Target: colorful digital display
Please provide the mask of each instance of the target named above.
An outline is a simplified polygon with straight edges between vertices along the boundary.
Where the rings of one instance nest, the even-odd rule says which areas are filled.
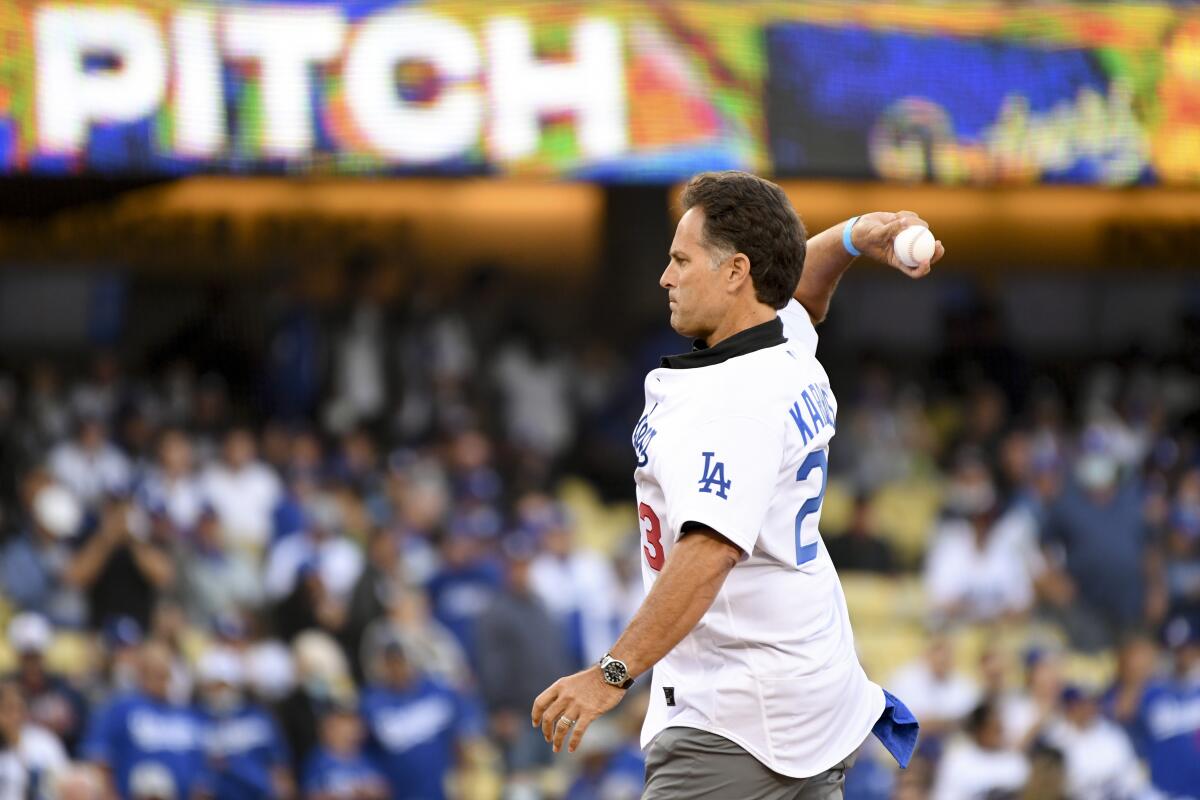
[[[1163,4],[928,4],[800,2],[486,2],[482,0],[295,0],[185,3],[177,0],[0,0],[0,173],[182,174],[186,173],[519,175],[605,181],[672,181],[702,169],[741,168],[780,176],[853,177],[964,183],[1200,184],[1200,10]]]
[[[880,13],[862,19],[776,20],[766,29],[769,69],[766,104],[772,161],[775,173],[980,184],[1049,182],[1118,185],[1145,183],[1192,184],[1200,181],[1200,16],[1153,6],[1041,6],[990,14],[947,12],[925,8],[891,18]]]
[[[0,169],[11,172],[180,173],[194,171],[304,173],[510,173],[600,179],[666,179],[713,166],[767,170],[761,125],[761,47],[750,17],[733,7],[685,17],[673,6],[589,3],[390,2],[288,3],[66,2],[6,2],[0,15],[5,60],[0,72]]]

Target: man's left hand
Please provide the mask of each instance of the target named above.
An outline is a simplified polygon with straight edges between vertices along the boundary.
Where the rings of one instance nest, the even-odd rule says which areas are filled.
[[[856,221],[851,232],[851,241],[862,254],[878,262],[892,266],[911,278],[917,279],[928,275],[933,264],[941,259],[945,251],[940,240],[935,242],[934,254],[930,259],[911,268],[903,264],[896,255],[893,244],[896,237],[901,231],[914,224],[929,228],[929,224],[912,211],[894,212],[873,212],[861,215]]]
[[[592,666],[582,671],[558,680],[537,697],[532,708],[532,723],[534,727],[540,726],[546,741],[552,743],[554,752],[559,751],[568,732],[574,727],[568,746],[568,752],[574,752],[591,722],[617,705],[625,694],[625,690],[613,686],[604,681],[598,666]]]

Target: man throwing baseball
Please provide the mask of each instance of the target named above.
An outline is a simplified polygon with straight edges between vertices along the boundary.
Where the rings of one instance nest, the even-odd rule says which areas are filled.
[[[753,798],[823,800],[842,797],[843,773],[856,749],[873,730],[904,766],[916,742],[916,722],[903,705],[869,680],[858,662],[843,591],[817,530],[827,477],[828,448],[837,426],[837,403],[817,357],[813,321],[823,318],[838,279],[859,251],[902,268],[891,242],[904,226],[923,223],[909,213],[864,215],[819,235],[806,245],[803,226],[780,187],[747,173],[721,172],[696,175],[681,194],[684,209],[660,283],[667,291],[673,329],[696,340],[692,352],[667,358],[645,378],[646,406],[633,434],[646,599],[625,631],[597,666],[558,680],[535,700],[531,717],[557,752],[567,738],[573,752],[591,722],[617,704],[634,680],[655,667],[642,743],[647,750],[645,798]],[[923,261],[910,274],[927,275],[931,263]]]

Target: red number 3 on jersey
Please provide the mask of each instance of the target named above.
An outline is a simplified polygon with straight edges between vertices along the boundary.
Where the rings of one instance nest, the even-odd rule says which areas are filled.
[[[639,514],[640,520],[648,524],[648,528],[643,525],[646,540],[643,550],[648,564],[654,571],[660,571],[664,563],[664,555],[661,542],[661,531],[659,519],[653,509],[645,503],[639,503]]]

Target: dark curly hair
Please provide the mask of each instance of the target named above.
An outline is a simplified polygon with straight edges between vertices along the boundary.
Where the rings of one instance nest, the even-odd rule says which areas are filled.
[[[806,237],[803,224],[783,190],[776,184],[751,174],[739,171],[703,172],[692,177],[682,191],[680,199],[684,211],[699,206],[705,213],[703,233],[705,246],[713,249],[745,254],[750,262],[750,273],[757,299],[777,309],[784,307],[794,294],[802,272],[806,249]]]

